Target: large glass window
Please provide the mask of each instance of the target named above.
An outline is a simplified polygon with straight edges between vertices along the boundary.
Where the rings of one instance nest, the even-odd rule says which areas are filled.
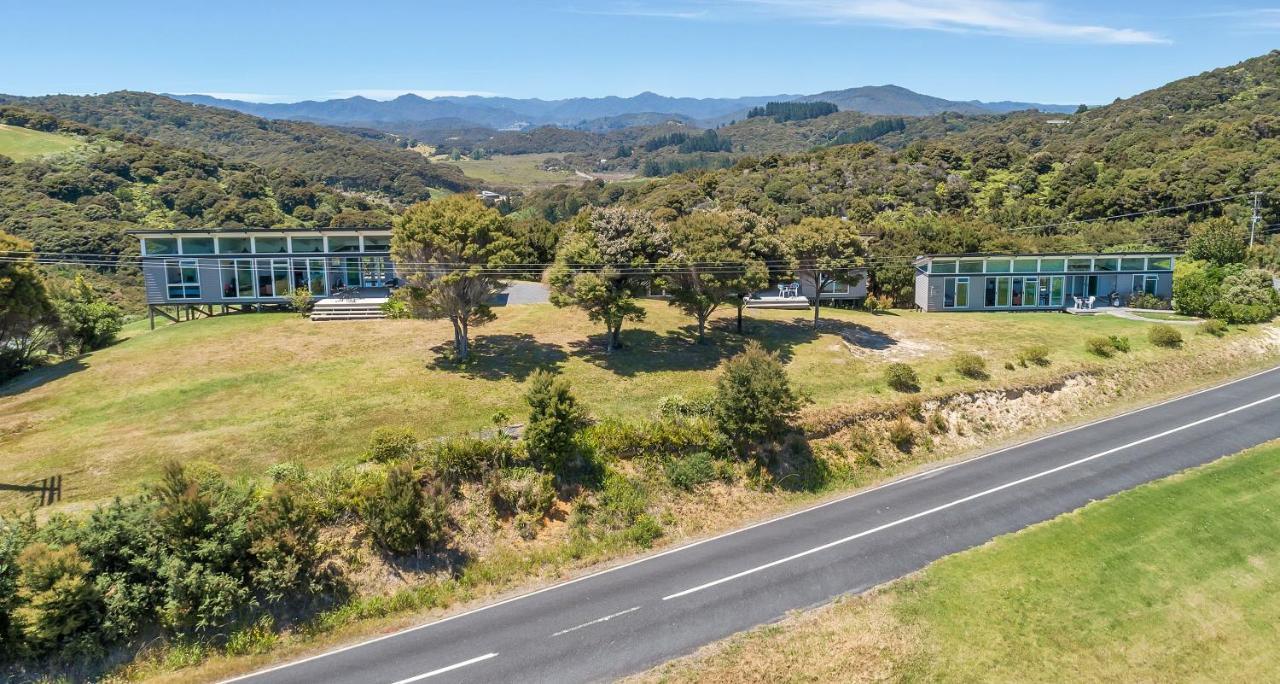
[[[203,254],[214,254],[214,238],[208,237],[182,237],[181,242],[182,254],[186,255]]]
[[[1067,260],[1067,270],[1074,272],[1086,272],[1092,270],[1092,259],[1088,258],[1073,258]]]
[[[328,293],[326,282],[325,260],[321,258],[312,258],[307,260],[309,267],[308,288],[313,295],[322,295]]]
[[[274,294],[278,297],[283,297],[287,296],[292,292],[291,283],[290,264],[288,259],[275,259],[271,261],[272,265],[272,274]]]
[[[956,262],[952,260],[938,260],[933,262],[931,272],[943,274],[954,273],[956,272]]]
[[[172,299],[194,299],[200,297],[199,275],[198,262],[194,260],[170,260],[165,262],[166,270],[167,298]]]
[[[256,296],[261,297],[271,297],[276,296],[274,289],[274,279],[271,260],[267,259],[260,259],[256,261]]]
[[[1126,272],[1141,271],[1145,269],[1145,259],[1141,257],[1137,257],[1135,258],[1123,258],[1121,261],[1121,270]]]
[[[292,251],[296,253],[315,253],[322,252],[324,248],[323,242],[323,238],[315,237],[291,237],[292,247]]]
[[[1037,305],[1039,293],[1038,286],[1038,279],[1034,277],[1026,277],[1023,283],[1023,300],[1022,305],[1026,307],[1033,307]]]
[[[1172,269],[1172,258],[1168,257],[1153,257],[1148,259],[1148,270],[1167,271]]]
[[[328,252],[356,252],[360,251],[360,238],[357,236],[334,236],[328,238]]]
[[[1046,272],[1050,273],[1055,272],[1063,272],[1065,269],[1065,259],[1059,258],[1047,258],[1040,261],[1040,272]]]
[[[1094,260],[1094,270],[1105,272],[1113,272],[1119,269],[1119,260],[1116,258],[1098,258]]]
[[[250,238],[244,237],[218,237],[218,252],[221,254],[247,254],[251,252],[250,245]]]
[[[1012,290],[1010,277],[987,278],[986,289],[986,307],[1010,307]]]
[[[254,252],[261,254],[287,253],[287,239],[282,237],[254,237]]]
[[[1136,274],[1132,276],[1132,294],[1145,293],[1151,295],[1156,295],[1158,280],[1158,276],[1149,274]]]
[[[944,279],[944,308],[968,308],[968,300],[969,278],[963,277],[961,278],[948,278]]]
[[[848,294],[850,290],[849,285],[840,281],[833,281],[824,285],[822,292],[825,294]]]
[[[256,293],[254,274],[253,261],[249,259],[226,259],[221,261],[220,265],[222,292],[224,298],[254,298]]]
[[[177,239],[173,238],[146,238],[142,241],[145,255],[173,255],[177,254]]]
[[[1006,273],[1010,272],[1012,262],[1008,259],[993,259],[987,261],[986,268],[986,273]]]
[[[369,252],[385,252],[389,251],[390,240],[389,236],[366,236],[363,237],[363,243],[364,251]]]
[[[1020,273],[1033,273],[1037,272],[1038,266],[1038,260],[1033,258],[1028,259],[1018,259],[1013,261],[1013,272]]]
[[[1063,305],[1064,301],[1064,286],[1065,276],[1055,276],[1048,279],[1051,281],[1050,292],[1050,306],[1059,307]]]
[[[974,260],[970,261],[958,261],[958,273],[977,274],[983,272],[983,262],[979,260]]]

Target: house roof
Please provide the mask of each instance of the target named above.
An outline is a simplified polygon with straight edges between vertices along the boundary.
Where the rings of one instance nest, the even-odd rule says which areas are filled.
[[[308,234],[323,235],[343,233],[391,233],[391,228],[359,227],[292,228],[247,228],[213,227],[209,228],[162,229],[142,229],[125,231],[126,235],[149,236],[198,236],[206,234],[218,235],[227,234],[258,234],[262,233],[289,234]]]
[[[1179,252],[1157,251],[1143,251],[1141,252],[1091,253],[1087,252],[1051,252],[1029,253],[957,253],[922,255],[916,257],[913,263],[918,264],[937,259],[962,259],[1021,258],[1094,258],[1098,257],[1109,258],[1140,257],[1178,257],[1183,254]]]

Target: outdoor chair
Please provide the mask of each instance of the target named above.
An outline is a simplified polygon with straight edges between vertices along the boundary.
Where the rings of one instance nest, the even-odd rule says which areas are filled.
[[[1096,304],[1097,296],[1089,296],[1086,304],[1086,308],[1090,309],[1094,309]]]
[[[1073,297],[1074,303],[1074,307],[1077,311],[1084,307],[1084,303],[1082,298],[1078,296]]]

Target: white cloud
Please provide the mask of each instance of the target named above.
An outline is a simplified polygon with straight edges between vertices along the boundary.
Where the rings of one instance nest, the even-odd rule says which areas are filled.
[[[1228,18],[1234,20],[1237,28],[1253,31],[1265,31],[1280,29],[1280,8],[1259,8],[1255,9],[1226,11],[1214,13],[1206,16]]]
[[[406,94],[413,94],[423,98],[481,96],[487,97],[496,96],[496,93],[484,91],[456,90],[440,90],[405,88],[399,89],[352,89],[331,91],[330,96],[336,98],[346,98],[359,96],[375,100],[391,100]]]

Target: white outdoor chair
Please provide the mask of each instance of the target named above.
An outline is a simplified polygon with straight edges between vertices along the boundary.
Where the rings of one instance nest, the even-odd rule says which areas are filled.
[[[1078,296],[1073,296],[1074,304],[1074,309],[1079,310],[1083,308],[1083,302],[1082,298]]]
[[[1089,309],[1094,309],[1097,298],[1096,296],[1089,296],[1085,306]]]

